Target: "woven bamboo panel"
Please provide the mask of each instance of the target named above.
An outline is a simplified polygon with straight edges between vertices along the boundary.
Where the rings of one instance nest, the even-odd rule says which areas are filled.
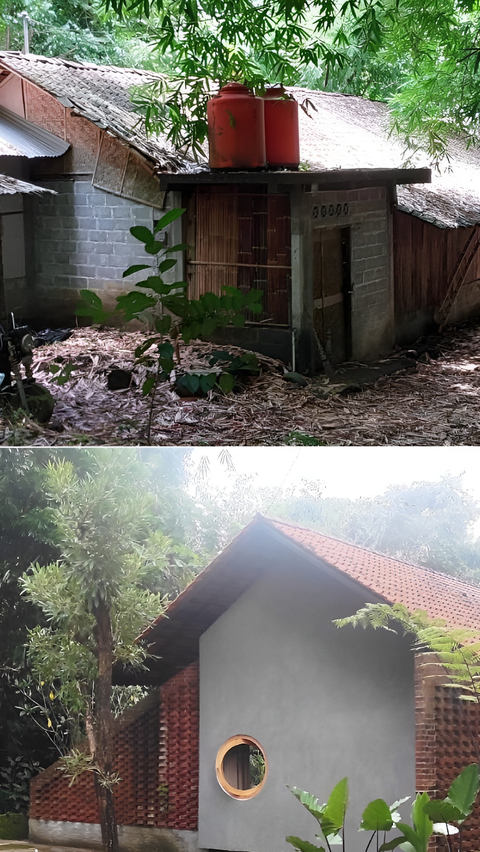
[[[190,246],[187,258],[187,276],[190,298],[197,298],[206,291],[221,295],[225,286],[235,287],[246,293],[252,288],[263,291],[263,310],[261,315],[246,316],[250,320],[269,320],[277,324],[289,324],[291,271],[290,200],[287,194],[268,194],[264,192],[246,192],[244,187],[199,187],[189,200],[187,242]]]

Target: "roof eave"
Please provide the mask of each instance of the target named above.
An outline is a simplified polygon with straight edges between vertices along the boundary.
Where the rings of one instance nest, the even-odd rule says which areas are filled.
[[[165,173],[160,176],[161,190],[175,185],[194,184],[259,184],[272,183],[284,185],[316,185],[319,190],[328,190],[340,187],[357,188],[376,186],[431,183],[431,168],[409,169],[381,169],[360,168],[356,169],[344,169],[309,171],[266,170],[258,171],[225,171],[205,170],[194,172]]]

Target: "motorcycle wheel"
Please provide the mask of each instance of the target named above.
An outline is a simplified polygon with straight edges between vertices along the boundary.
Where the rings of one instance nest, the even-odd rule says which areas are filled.
[[[24,381],[24,388],[29,408],[30,417],[40,423],[46,423],[52,415],[54,407],[54,399],[48,389],[42,385],[35,382]],[[15,409],[21,409],[22,405],[18,391],[13,385],[0,396],[0,402],[3,398],[8,407]]]

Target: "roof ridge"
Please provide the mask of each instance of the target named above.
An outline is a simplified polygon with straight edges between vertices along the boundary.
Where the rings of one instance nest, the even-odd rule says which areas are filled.
[[[351,93],[327,91],[320,89],[312,89],[302,86],[286,86],[285,89],[289,91],[293,90],[323,97],[342,98],[350,98],[361,101],[371,103],[377,104],[386,107],[388,102],[365,97],[361,95],[356,95]]]
[[[79,61],[63,59],[62,57],[49,57],[39,54],[24,54],[20,51],[0,51],[0,58],[7,62],[9,56],[13,56],[17,59],[22,59],[28,62],[39,62],[56,65],[62,67],[83,69],[92,71],[128,73],[133,74],[138,74],[139,76],[148,75],[155,77],[164,77],[163,73],[146,69],[138,68],[134,68],[123,66],[99,64],[93,63],[86,60],[79,60]]]
[[[258,513],[257,517],[271,524],[278,524],[289,527],[295,530],[302,530],[339,544],[345,546],[351,547],[372,554],[399,564],[404,565],[439,576],[450,582],[463,585],[471,589],[477,589],[480,593],[480,584],[470,583],[441,570],[420,565],[416,563],[395,557],[364,545],[346,541],[316,530],[286,521],[267,517]]]

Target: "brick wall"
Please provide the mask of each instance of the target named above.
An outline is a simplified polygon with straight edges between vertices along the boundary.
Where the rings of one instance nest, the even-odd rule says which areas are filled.
[[[433,654],[416,655],[415,666],[416,759],[416,787],[418,791],[427,791],[432,798],[444,798],[453,780],[468,765],[478,760],[472,739],[480,746],[480,704],[462,701],[459,697],[458,691],[443,685],[448,682],[448,677]],[[476,852],[480,846],[480,805],[478,801],[471,818],[466,822],[463,847],[464,852]],[[432,843],[432,849],[448,849],[444,838],[436,838]]]
[[[355,359],[369,358],[389,351],[393,343],[394,335],[393,291],[390,264],[390,216],[388,206],[387,190],[383,187],[307,193],[305,213],[312,228],[350,228],[351,261],[352,317],[352,354]]]
[[[117,821],[120,825],[193,829],[197,826],[198,804],[198,664],[195,663],[177,675],[121,717],[117,724],[115,748],[115,768],[122,780],[116,791],[115,802]],[[31,819],[91,823],[99,822],[92,775],[86,772],[70,788],[68,778],[63,774],[60,763],[56,763],[35,777],[31,783],[30,815]]]
[[[145,225],[150,228],[163,213],[146,205],[125,199],[93,187],[89,180],[67,179],[44,179],[41,184],[56,191],[57,195],[49,195],[34,200],[35,234],[35,287],[30,312],[37,320],[42,319],[59,324],[71,322],[81,289],[88,289],[98,294],[109,308],[115,306],[115,297],[129,291],[137,280],[141,280],[141,273],[122,280],[122,273],[130,265],[149,262],[142,246],[128,231],[134,225]],[[172,281],[177,280],[175,267],[169,274]]]
[[[180,829],[196,829],[198,822],[199,733],[199,695],[198,664],[194,664],[181,672],[165,684],[161,689],[159,755],[159,782],[162,805],[162,813],[157,826]]]

